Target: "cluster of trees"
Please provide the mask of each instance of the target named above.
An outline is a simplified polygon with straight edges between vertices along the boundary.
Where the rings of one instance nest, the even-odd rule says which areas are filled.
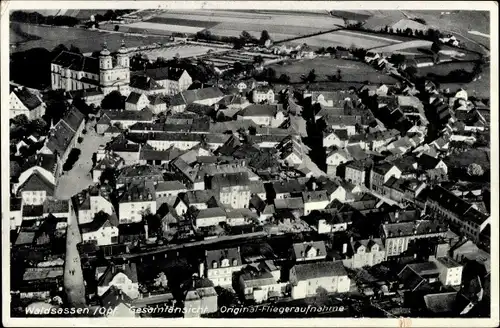
[[[393,34],[410,37],[417,37],[421,39],[429,40],[435,42],[439,42],[439,38],[443,38],[443,33],[436,29],[429,29],[425,31],[421,30],[408,28],[404,29],[394,29],[390,26],[386,26],[378,30],[371,29],[364,26],[363,22],[352,23],[346,26],[351,29],[367,31],[376,33]],[[417,18],[413,19],[413,20],[423,24],[425,24],[424,20]]]
[[[126,97],[122,95],[119,91],[115,90],[106,95],[101,102],[101,108],[106,109],[124,109],[125,105]]]
[[[242,31],[239,37],[229,36],[222,36],[214,35],[208,30],[204,30],[196,33],[195,36],[195,40],[200,40],[213,41],[233,44],[235,49],[240,49],[247,44],[264,45],[266,41],[271,39],[269,34],[267,30],[263,30],[261,33],[260,39],[258,39],[246,31]]]
[[[57,26],[68,26],[72,27],[78,24],[79,20],[75,17],[60,15],[62,16],[45,16],[37,12],[31,12],[29,13],[21,11],[13,11],[10,16],[12,21],[34,24],[41,24]]]
[[[123,15],[133,12],[135,10],[107,10],[105,14],[101,15],[102,14],[96,14],[94,17],[95,21],[100,22],[104,21],[117,20]]]
[[[66,161],[63,165],[63,171],[67,171],[71,170],[78,159],[81,153],[81,150],[77,148],[73,148],[70,152]]]
[[[38,133],[40,135],[46,135],[48,131],[49,126],[45,120],[41,118],[30,121],[25,115],[19,115],[14,118],[10,120],[10,137],[11,141],[24,139],[26,137],[34,133]]]
[[[289,76],[285,74],[281,74],[279,77],[276,72],[273,68],[269,67],[266,68],[260,72],[256,72],[254,76],[255,79],[259,81],[267,81],[271,83],[274,83],[289,84],[291,80]]]
[[[51,77],[50,64],[53,59],[63,51],[66,50],[81,53],[79,49],[72,45],[69,49],[61,43],[51,51],[44,48],[34,48],[24,51],[11,54],[10,59],[10,79],[15,82],[30,88],[42,90],[50,86],[51,82]]]

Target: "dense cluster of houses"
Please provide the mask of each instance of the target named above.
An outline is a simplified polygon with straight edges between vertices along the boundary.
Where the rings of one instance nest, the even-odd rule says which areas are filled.
[[[100,251],[109,263],[92,268],[85,280],[89,304],[115,308],[120,316],[137,316],[131,309],[161,304],[183,304],[185,316],[195,315],[187,309],[202,307],[212,314],[218,311],[219,286],[234,293],[246,304],[263,303],[273,300],[303,299],[321,294],[342,294],[359,291],[366,296],[394,297],[434,313],[468,313],[489,294],[489,235],[490,228],[489,191],[480,187],[472,197],[464,197],[460,190],[444,183],[451,172],[447,159],[452,141],[474,145],[476,134],[489,130],[488,105],[468,98],[467,91],[443,92],[428,82],[425,86],[431,101],[423,102],[414,86],[364,86],[359,90],[325,90],[308,87],[299,90],[253,81],[238,81],[232,88],[206,87],[189,89],[193,81],[186,71],[166,68],[129,73],[127,50],[120,48],[115,65],[107,48],[95,62],[64,52],[52,64],[53,87],[73,92],[100,86],[100,91],[83,99],[92,104],[98,95],[117,90],[127,96],[124,109],[104,108],[98,112],[95,128],[97,134],[113,137],[109,143],[96,146],[96,158],[91,172],[94,185],[63,201],[54,197],[62,165],[84,130],[85,116],[73,106],[42,140],[43,145],[20,169],[18,180],[12,184],[10,208],[11,246],[17,257],[29,259],[13,288],[24,301],[49,298],[59,294],[63,285],[64,245],[69,217],[76,216],[81,236],[80,255],[85,259]],[[174,292],[171,275],[161,271],[156,278],[146,273],[140,255],[130,256],[151,249],[190,243],[214,243],[191,260],[194,268],[181,296]],[[11,90],[11,109],[15,115],[28,113],[29,120],[43,115],[43,101],[26,89]],[[434,108],[444,128],[429,142],[429,132],[435,125],[425,108]],[[235,235],[242,239],[240,247],[216,245]],[[248,247],[256,236],[270,236],[270,242]],[[471,276],[467,272],[477,265],[485,272]],[[167,255],[159,254],[156,261],[171,262]],[[385,267],[391,267],[393,275],[379,273]],[[108,84],[109,76],[120,83]],[[168,105],[162,95],[172,96]],[[435,303],[447,303],[440,309]],[[300,241],[290,237],[300,234]]]

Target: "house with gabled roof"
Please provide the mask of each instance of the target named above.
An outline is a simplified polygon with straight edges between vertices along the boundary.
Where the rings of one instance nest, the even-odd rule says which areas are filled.
[[[324,241],[313,241],[309,242],[304,242],[294,243],[292,246],[292,259],[299,263],[303,263],[308,261],[323,260],[326,258],[326,247]]]
[[[110,288],[114,287],[121,290],[124,293],[131,299],[135,299],[139,297],[139,285],[137,275],[137,268],[135,263],[112,264],[112,263],[107,266],[96,268],[97,292],[97,296],[101,296],[107,292]]]
[[[318,262],[299,264],[295,265],[290,271],[290,282],[292,286],[292,299],[300,299],[317,295],[323,291],[330,293],[347,293],[350,289],[350,280],[344,267],[341,262]]]
[[[96,310],[97,313],[102,313],[107,317],[111,317],[123,319],[124,318],[134,318],[139,316],[139,315],[133,306],[133,300],[123,291],[121,289],[114,286],[111,286],[105,293],[101,295],[101,305],[104,310],[101,312],[101,310]]]
[[[378,264],[384,261],[386,257],[386,252],[382,240],[379,238],[373,238],[373,237],[366,239],[355,240],[351,237],[349,244],[345,244],[343,251],[345,250],[346,259],[342,260],[345,267],[353,269],[359,269],[368,266],[373,266]]]
[[[205,277],[212,281],[215,286],[232,286],[233,273],[240,271],[243,266],[240,250],[240,247],[233,247],[235,248],[218,249],[205,251],[205,260],[200,266],[200,276]]]
[[[13,118],[19,115],[25,115],[29,120],[33,120],[42,117],[45,113],[46,105],[43,101],[40,96],[34,93],[26,88],[20,88],[16,87],[11,90],[9,97],[9,117]]]
[[[210,106],[214,105],[222,99],[224,95],[220,89],[216,87],[208,87],[210,88],[205,88],[190,90],[186,90],[178,93],[174,95],[170,101],[170,109],[175,113],[183,112],[188,104],[195,103]]]
[[[17,191],[23,202],[23,204],[30,205],[42,205],[47,198],[53,198],[55,191],[55,184],[49,180],[42,174],[37,171],[35,171],[18,187]]]
[[[166,89],[166,95],[174,95],[180,92],[187,90],[193,82],[192,78],[186,70],[180,68],[174,67],[159,67],[145,70],[144,74],[149,77],[154,79],[161,86]]]
[[[130,83],[130,91],[138,93],[147,95],[164,94],[167,92],[167,89],[161,85],[156,81],[152,78],[148,76],[140,74],[136,74],[131,76]]]
[[[82,134],[85,124],[84,116],[77,108],[72,107],[64,117],[54,126],[50,129],[48,138],[45,139],[44,146],[40,149],[39,153],[56,155],[61,166],[66,160],[70,150],[76,146],[77,140]]]
[[[265,102],[269,104],[271,104],[275,102],[275,95],[274,91],[272,87],[268,85],[260,85],[258,86],[252,90],[252,102],[255,104],[259,104],[263,102]]]
[[[348,139],[349,141],[349,136],[347,130],[348,129],[328,129],[327,131],[323,133],[323,147],[328,148],[335,146],[335,147],[340,148],[344,148],[347,144]]]
[[[125,110],[133,111],[137,111],[141,110],[147,106],[149,105],[149,99],[147,95],[135,92],[131,92],[128,96],[125,101]]]
[[[402,173],[400,169],[393,163],[386,162],[382,162],[373,166],[370,173],[370,188],[375,191],[381,194],[384,192],[383,187],[384,185],[391,177],[400,178]]]
[[[250,120],[259,126],[263,126],[278,127],[285,121],[285,115],[282,104],[253,104],[246,107],[237,113],[237,120]]]
[[[94,243],[98,246],[103,246],[110,245],[118,243],[118,219],[114,213],[110,215],[102,211],[97,213],[92,221],[84,224],[80,224],[80,229],[83,243]]]

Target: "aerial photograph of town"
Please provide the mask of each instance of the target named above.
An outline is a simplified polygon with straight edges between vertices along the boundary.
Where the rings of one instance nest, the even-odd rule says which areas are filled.
[[[100,9],[8,10],[9,42],[8,111],[10,198],[4,218],[10,225],[10,243],[6,243],[10,266],[10,307],[11,318],[240,318],[491,318],[491,249],[491,217],[490,102],[490,11],[440,10],[261,10],[257,8],[236,10],[188,9]]]

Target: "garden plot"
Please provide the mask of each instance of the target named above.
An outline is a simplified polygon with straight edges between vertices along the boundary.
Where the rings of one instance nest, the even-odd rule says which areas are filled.
[[[227,49],[194,45],[180,45],[176,46],[168,47],[142,51],[137,51],[145,55],[151,60],[155,60],[160,57],[168,60],[178,56],[181,58],[197,57],[199,56],[206,55],[209,51],[214,52],[220,52],[227,51]]]

